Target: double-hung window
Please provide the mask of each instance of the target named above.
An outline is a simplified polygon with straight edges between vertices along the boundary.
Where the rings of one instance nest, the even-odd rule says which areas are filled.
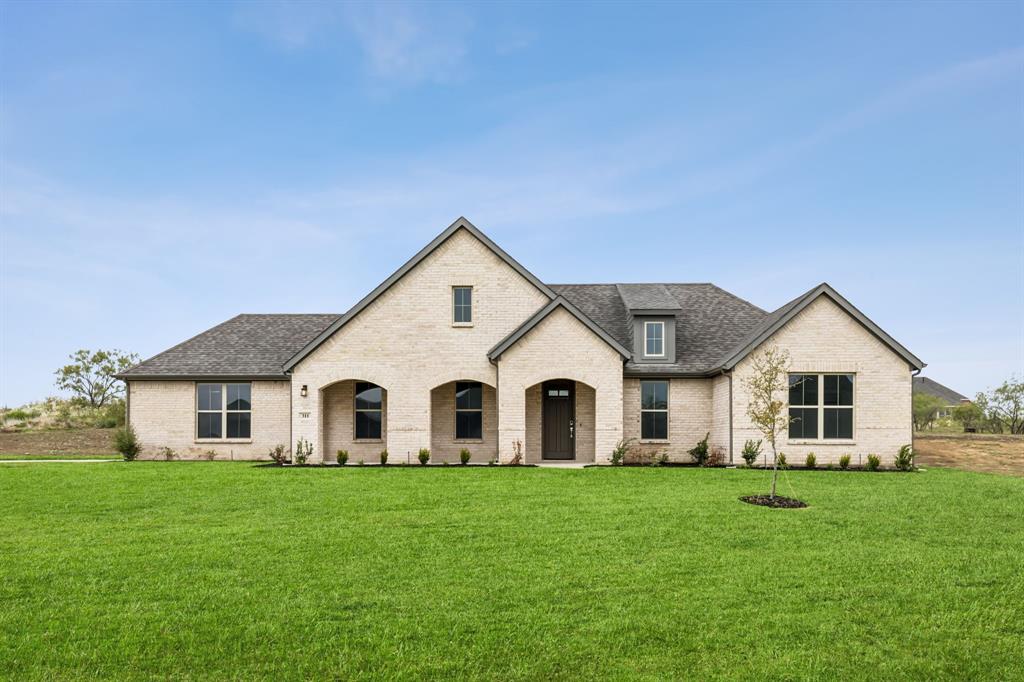
[[[789,438],[796,439],[848,440],[853,438],[854,380],[853,374],[790,374],[789,379]]]
[[[472,287],[466,286],[457,286],[453,288],[453,323],[459,325],[468,325],[472,324]]]
[[[478,382],[456,382],[455,389],[455,440],[482,440],[482,385]]]
[[[218,383],[200,383],[196,385],[197,397],[197,439],[247,439],[251,437],[251,384],[247,383],[222,384]]]
[[[383,389],[375,384],[364,382],[357,382],[355,388],[355,412],[354,434],[356,440],[380,440],[382,436],[383,414]]]
[[[660,321],[656,322],[649,322],[644,322],[644,353],[645,357],[665,357],[664,337],[665,323]]]
[[[661,380],[659,381],[641,381],[641,440],[668,440],[668,381]]]

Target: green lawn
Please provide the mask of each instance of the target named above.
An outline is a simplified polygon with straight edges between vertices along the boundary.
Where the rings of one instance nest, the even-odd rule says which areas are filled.
[[[736,497],[765,489],[764,471],[686,469],[338,468],[279,469],[246,464],[137,462],[110,464],[33,464],[0,466],[0,493],[5,517],[0,529],[0,679],[145,678],[479,677],[501,679],[594,678],[1024,678],[1024,479],[937,469],[921,473],[789,472],[781,490],[810,502],[806,510],[771,510],[742,504]]]

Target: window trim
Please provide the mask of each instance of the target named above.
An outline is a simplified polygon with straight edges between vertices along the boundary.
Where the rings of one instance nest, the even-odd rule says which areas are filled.
[[[815,409],[817,417],[817,438],[801,437],[789,437],[789,430],[787,425],[787,443],[792,444],[855,444],[857,429],[857,392],[858,382],[856,373],[837,371],[830,372],[798,371],[789,371],[787,375],[787,390],[786,413],[788,418],[790,409]],[[817,376],[817,403],[813,405],[790,405],[788,394],[788,377],[804,375]],[[826,376],[850,376],[852,383],[852,405],[824,405],[825,380]],[[824,428],[824,415],[826,409],[841,410],[849,410],[851,414],[851,438],[833,438],[825,437]]]
[[[671,381],[667,379],[646,379],[640,381],[640,389],[639,393],[640,407],[640,442],[645,443],[669,443],[671,432]],[[646,383],[662,383],[666,385],[666,407],[663,409],[645,409],[643,405],[643,385]],[[659,413],[664,412],[666,415],[666,438],[645,438],[643,434],[643,416],[645,412]]]
[[[473,309],[474,287],[471,285],[452,285],[451,289],[452,293],[451,298],[452,303],[451,322],[453,327],[472,327],[474,323],[473,320]],[[469,321],[457,321],[456,311],[459,306],[456,304],[456,292],[462,289],[468,289],[470,293],[470,302],[468,307],[469,311]],[[460,306],[465,308],[466,306]]]
[[[253,382],[238,382],[194,381],[194,418],[193,443],[252,443],[253,421]],[[249,410],[229,410],[227,401],[228,393],[227,388],[229,386],[245,385],[249,387]],[[221,406],[219,410],[199,409],[199,388],[204,385],[219,386],[221,395]],[[199,437],[199,414],[221,414],[221,437]],[[249,414],[249,437],[227,437],[227,420],[228,414]]]
[[[660,320],[649,320],[643,322],[644,330],[644,342],[643,347],[644,357],[649,358],[662,358],[666,357],[665,322]],[[661,335],[660,339],[661,345],[661,353],[648,353],[648,342],[649,338],[648,331],[648,326],[660,326],[661,330]]]
[[[484,386],[483,382],[475,381],[455,381],[453,389],[454,393],[453,430],[453,442],[460,443],[480,443],[484,442]],[[460,412],[480,412],[481,438],[459,438],[458,433],[458,416]],[[477,384],[480,388],[480,408],[458,408],[458,390],[459,384]]]
[[[368,381],[356,381],[353,386],[352,407],[353,405],[352,422],[352,442],[357,443],[380,443],[385,441],[386,427],[386,388]],[[376,438],[362,438],[358,437],[357,428],[357,417],[359,412],[380,412],[381,437]],[[359,392],[358,387],[361,383],[381,389],[381,395],[380,408],[362,408],[358,407],[358,396]]]

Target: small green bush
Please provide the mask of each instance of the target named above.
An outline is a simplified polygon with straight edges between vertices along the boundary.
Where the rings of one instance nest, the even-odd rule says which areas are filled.
[[[214,461],[217,454],[215,450],[210,449],[204,452],[203,456],[206,461]]]
[[[708,458],[709,454],[708,439],[710,434],[709,431],[701,441],[700,440],[694,448],[687,451],[697,464],[703,466]]]
[[[311,443],[302,437],[297,442],[293,462],[297,465],[305,465],[309,458],[313,452],[313,447]]]
[[[901,447],[894,461],[894,464],[897,469],[901,471],[911,471],[914,467],[914,453],[910,444],[906,444]]]
[[[635,439],[629,438],[631,439],[623,439],[617,442],[617,443],[611,454],[611,464],[615,466],[621,465],[632,447]]]
[[[132,461],[136,459],[141,449],[141,444],[138,440],[137,435],[133,426],[128,425],[115,431],[112,438],[113,446],[115,450],[122,455],[125,461]]]
[[[163,446],[158,451],[159,455],[166,461],[171,461],[175,458],[176,454],[174,450],[169,447]]]
[[[867,458],[867,462],[866,466],[867,470],[872,471],[878,471],[880,467],[881,461],[879,456],[875,454],[869,454]]]
[[[806,468],[811,469],[816,469],[816,457],[813,452],[809,452],[805,460],[805,464]]]
[[[471,454],[469,450],[463,447],[460,451],[460,463],[463,465],[467,465],[471,458]]]
[[[777,464],[778,468],[783,469],[788,468],[786,457],[782,451],[777,454]]]
[[[347,450],[341,449],[336,451],[337,461],[338,464],[344,466],[347,462],[349,458],[349,454]]]
[[[4,415],[4,420],[17,421],[26,421],[37,418],[41,416],[41,412],[37,410],[27,410],[19,408],[17,409],[9,410]]]
[[[383,466],[387,464],[388,456],[388,451],[389,450],[385,449],[381,451],[379,456],[380,460],[380,464]]]
[[[421,448],[418,454],[418,458],[421,465],[426,465],[430,459],[431,451],[427,448]]]
[[[653,453],[651,457],[651,466],[660,466],[668,463],[669,459],[669,455],[667,450],[660,450]],[[706,456],[705,459],[706,462]]]
[[[839,460],[839,466],[841,470],[847,470],[849,467],[851,459],[851,454],[843,454]]]
[[[762,450],[762,440],[755,441],[751,439],[746,441],[741,452],[741,456],[745,462],[747,467],[753,467]]]
[[[357,464],[359,466],[364,466],[365,464],[365,462],[363,458],[359,458],[361,459],[358,459]]]

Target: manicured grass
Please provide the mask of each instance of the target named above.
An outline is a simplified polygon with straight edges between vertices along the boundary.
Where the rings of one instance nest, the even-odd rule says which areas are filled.
[[[138,462],[88,465],[32,464],[0,466],[0,493],[5,514],[0,539],[0,678],[347,678],[351,677],[620,678],[989,678],[1022,678],[1021,643],[1024,639],[1024,479],[937,469],[915,474],[788,472],[780,492],[809,501],[806,510],[774,510],[742,504],[736,497],[765,489],[766,473],[758,471],[677,469],[339,468],[281,469],[234,463]]]
[[[112,460],[123,459],[118,455],[112,455],[106,454],[100,455],[60,453],[56,454],[28,454],[6,453],[0,453],[0,461],[17,460],[78,460],[82,459],[91,460],[107,459]]]

